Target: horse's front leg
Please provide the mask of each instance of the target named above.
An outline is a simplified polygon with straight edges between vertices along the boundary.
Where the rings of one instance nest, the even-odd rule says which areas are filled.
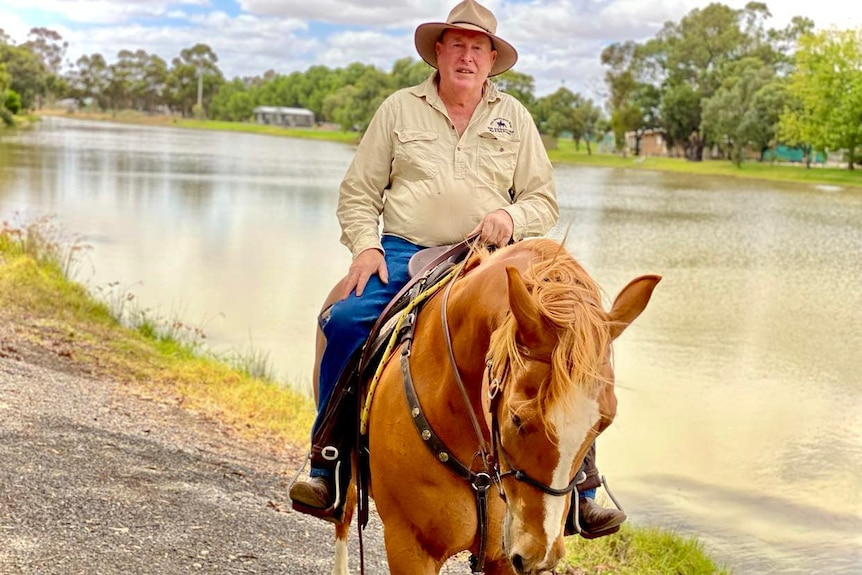
[[[332,575],[349,575],[348,560],[348,550],[347,543],[349,530],[356,507],[357,500],[355,484],[352,482],[347,492],[345,504],[343,522],[335,525],[335,554],[332,572]]]
[[[389,520],[383,524],[384,541],[389,569],[391,575],[438,575],[442,565],[442,561],[435,559],[424,549],[413,533],[414,529],[412,525],[398,521]]]

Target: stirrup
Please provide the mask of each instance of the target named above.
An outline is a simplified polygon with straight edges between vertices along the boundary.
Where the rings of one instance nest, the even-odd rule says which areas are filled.
[[[301,462],[300,467],[296,471],[287,484],[287,497],[289,502],[293,505],[293,501],[290,497],[290,491],[297,480],[299,476],[305,469],[311,459],[311,452],[309,451],[306,455]]]
[[[333,487],[335,494],[335,499],[332,505],[326,508],[312,507],[291,499],[289,493],[299,476],[305,469],[311,459],[312,453],[309,451],[301,465],[288,484],[287,488],[288,492],[288,499],[293,510],[322,519],[335,524],[342,524],[344,517],[344,506],[340,498],[341,479],[340,475],[341,467],[341,462],[337,462],[333,475]]]
[[[604,530],[593,532],[586,531],[581,527],[579,519],[579,503],[580,495],[575,493],[572,506],[569,514],[574,530],[566,535],[579,535],[584,538],[589,540],[613,534],[620,530],[621,524]],[[604,476],[599,474],[601,485],[604,489],[613,503],[617,510],[626,513],[612,492]],[[568,517],[566,527],[569,527]]]

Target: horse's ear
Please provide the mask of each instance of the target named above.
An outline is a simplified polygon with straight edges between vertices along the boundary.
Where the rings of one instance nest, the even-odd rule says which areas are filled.
[[[647,305],[656,286],[662,278],[657,275],[645,275],[634,279],[622,289],[616,298],[609,313],[611,339],[616,339],[642,312]]]
[[[522,343],[526,345],[536,342],[541,341],[544,330],[543,321],[534,303],[518,269],[512,266],[507,266],[506,270],[508,278],[508,294],[510,307],[518,325],[518,333],[522,339]]]

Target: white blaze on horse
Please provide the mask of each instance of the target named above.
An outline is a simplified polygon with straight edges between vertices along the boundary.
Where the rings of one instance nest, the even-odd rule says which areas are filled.
[[[374,391],[367,422],[370,457],[370,492],[382,522],[389,569],[395,575],[437,574],[446,559],[468,549],[474,556],[474,569],[490,574],[535,574],[553,569],[565,554],[563,538],[566,519],[582,460],[593,441],[612,421],[616,412],[611,343],[643,312],[660,277],[651,274],[634,279],[619,293],[609,311],[604,311],[600,288],[560,244],[550,239],[526,240],[492,252],[480,248],[468,256],[454,281],[428,299],[416,321],[408,353],[395,353],[387,361]],[[336,527],[336,575],[347,574],[347,537],[356,497],[350,496],[343,522]]]

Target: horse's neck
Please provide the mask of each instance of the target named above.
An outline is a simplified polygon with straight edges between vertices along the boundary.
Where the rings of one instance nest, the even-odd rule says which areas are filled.
[[[445,333],[441,310],[442,298],[435,298],[424,308],[419,326],[425,326],[421,333],[417,333],[415,344],[417,353],[411,355],[411,363],[415,362],[414,379],[418,394],[429,420],[444,440],[457,436],[472,437],[475,433],[464,399],[466,393],[470,406],[483,427],[481,392],[486,354],[489,344],[491,332],[487,328],[487,318],[470,313],[469,317],[463,314],[458,298],[449,299],[447,308],[448,338]],[[476,447],[470,442],[471,450]],[[450,355],[449,344],[453,348]],[[424,363],[420,368],[419,361]]]
[[[438,410],[437,419],[448,419],[453,421],[452,425],[461,426],[459,432],[473,433],[466,417],[450,417],[449,412],[453,407],[466,416],[461,386],[468,397],[472,408],[482,422],[482,386],[491,335],[506,316],[509,309],[506,265],[513,265],[525,270],[531,254],[519,252],[498,261],[496,254],[488,257],[488,266],[484,263],[454,284],[448,298],[444,298],[442,293],[431,299],[423,310],[415,345],[425,351],[428,365],[423,368],[428,373],[434,373],[437,377],[415,378],[420,397],[434,397],[434,401],[429,402],[429,410]],[[446,299],[447,338],[442,317],[442,305]],[[451,345],[455,366],[450,358],[449,345]]]

